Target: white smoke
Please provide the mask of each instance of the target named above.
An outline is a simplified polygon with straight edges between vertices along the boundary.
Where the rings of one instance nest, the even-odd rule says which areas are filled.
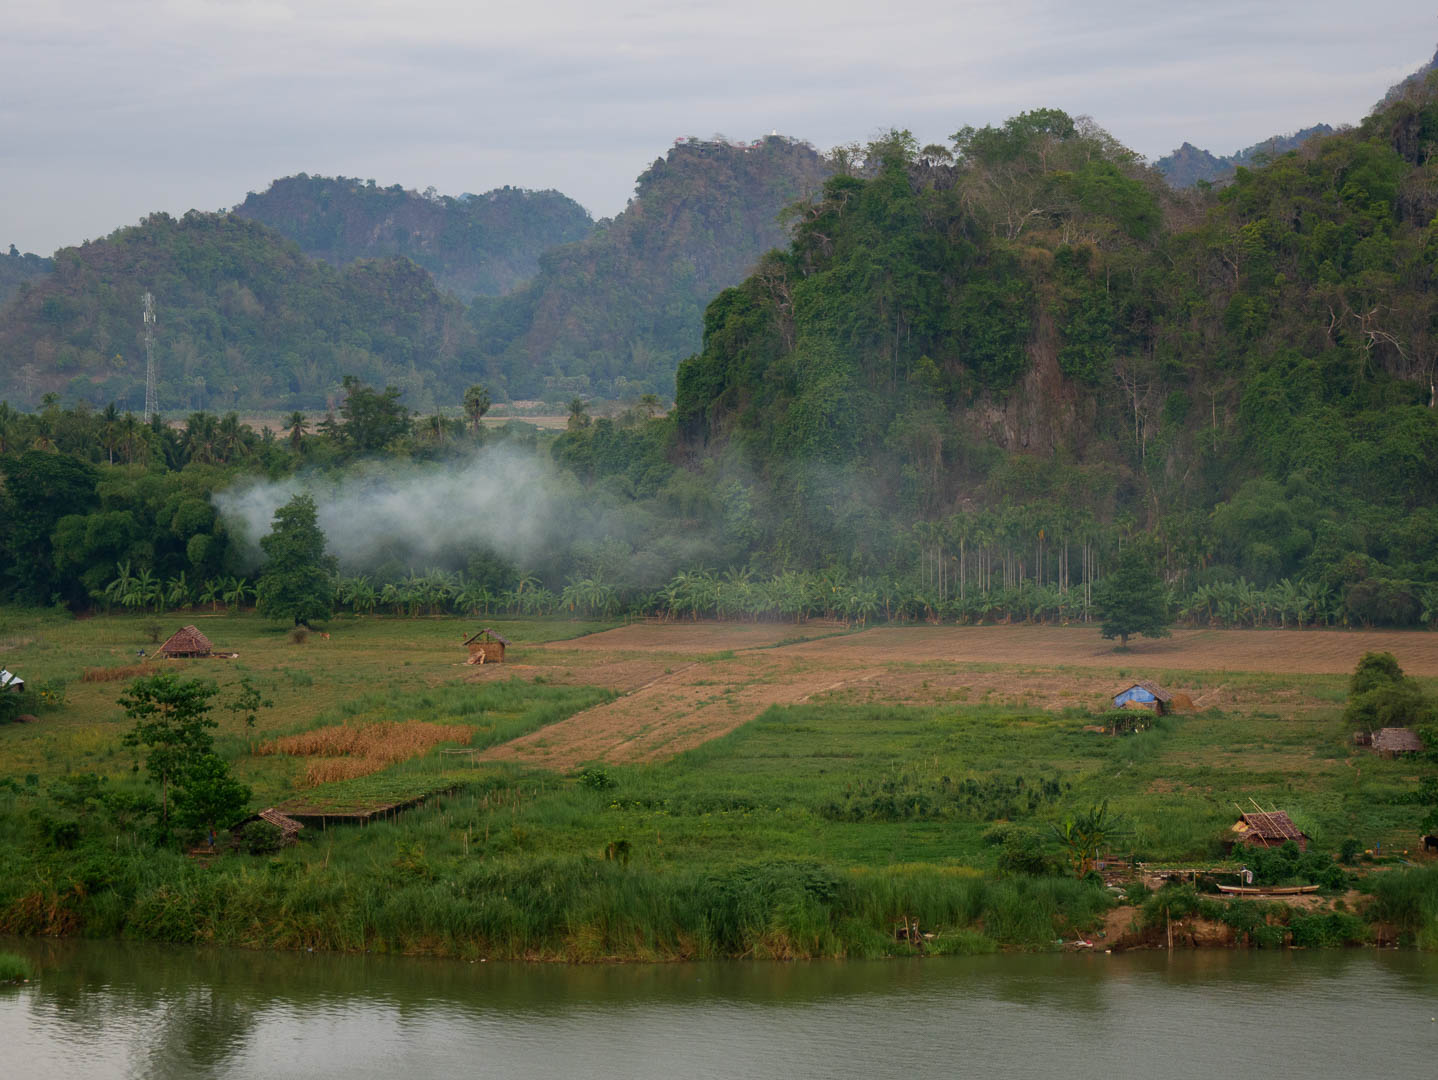
[[[270,532],[275,511],[300,492],[315,498],[319,523],[326,536],[328,549],[347,570],[370,568],[393,558],[421,567],[448,549],[483,546],[520,565],[530,565],[535,555],[562,542],[578,491],[535,456],[500,447],[482,451],[465,461],[408,465],[376,463],[346,471],[342,476],[301,475],[278,482],[262,481],[216,494],[214,501],[229,530],[249,548],[252,559],[258,562],[258,540]]]

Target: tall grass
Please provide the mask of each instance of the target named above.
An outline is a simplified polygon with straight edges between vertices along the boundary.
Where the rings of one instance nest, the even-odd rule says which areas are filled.
[[[0,952],[0,984],[26,981],[33,978],[33,971],[29,963],[21,956],[7,952]]]
[[[255,751],[260,755],[281,754],[329,759],[308,765],[303,780],[309,787],[326,782],[360,777],[379,771],[391,765],[417,757],[446,742],[468,745],[473,733],[467,726],[416,721],[394,722],[383,721],[365,725],[340,725],[283,737],[261,744]]]

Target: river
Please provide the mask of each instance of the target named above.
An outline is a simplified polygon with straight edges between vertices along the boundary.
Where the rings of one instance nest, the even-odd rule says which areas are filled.
[[[43,970],[35,984],[0,990],[0,1076],[13,1080],[80,1078],[318,1078],[422,1080],[433,1077],[736,1078],[1201,1078],[1251,1076],[1424,1078],[1438,1076],[1438,957],[1397,951],[1271,952],[1220,951],[1075,955],[1014,955],[910,961],[692,964],[567,967],[311,954],[276,954],[121,943],[0,940],[0,948],[23,953]]]

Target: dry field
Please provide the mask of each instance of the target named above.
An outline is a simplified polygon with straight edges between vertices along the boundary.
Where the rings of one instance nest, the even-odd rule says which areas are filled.
[[[483,757],[564,770],[589,761],[631,762],[665,758],[731,731],[772,705],[824,700],[891,704],[994,703],[1050,708],[1074,706],[1096,709],[1123,678],[1153,678],[1190,693],[1199,708],[1289,710],[1333,704],[1347,674],[1366,651],[1392,651],[1411,675],[1438,677],[1438,634],[1365,631],[1176,631],[1171,639],[1135,641],[1128,653],[1120,653],[1094,629],[1077,627],[884,627],[851,634],[819,626],[684,623],[640,624],[524,650],[523,663],[474,669],[475,680],[541,674],[552,681],[605,686],[624,696],[487,751]]]

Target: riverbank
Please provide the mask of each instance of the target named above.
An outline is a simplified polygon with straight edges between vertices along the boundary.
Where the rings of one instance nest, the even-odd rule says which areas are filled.
[[[64,707],[37,723],[0,728],[0,930],[33,935],[87,935],[264,948],[580,961],[894,956],[1043,948],[1108,932],[1112,893],[1078,880],[1053,827],[1106,801],[1117,823],[1104,847],[1185,866],[1220,862],[1238,801],[1283,808],[1324,853],[1348,841],[1399,853],[1413,830],[1413,765],[1356,749],[1339,719],[1343,676],[1228,672],[1168,673],[1203,706],[1121,739],[1088,732],[1106,686],[1136,676],[1133,666],[1087,669],[963,662],[938,658],[944,643],[932,629],[916,629],[912,651],[886,630],[887,653],[863,652],[861,639],[788,641],[770,626],[647,626],[567,640],[587,628],[558,621],[493,622],[515,642],[503,666],[465,667],[459,620],[339,620],[329,639],[298,643],[248,616],[217,616],[206,632],[241,658],[184,665],[184,672],[227,681],[247,676],[276,702],[250,726],[222,711],[217,745],[260,807],[347,807],[381,814],[364,825],[310,822],[297,846],[267,852],[248,845],[194,857],[153,844],[153,791],[120,741],[127,727],[114,703],[125,682],[74,679]],[[1195,912],[1256,947],[1369,940],[1430,946],[1438,904],[1432,872],[1373,874],[1386,898],[1343,899],[1351,883],[1330,882],[1321,925],[1297,905]],[[64,621],[45,616],[11,628],[12,652],[45,681],[119,661],[139,620]],[[328,750],[358,731],[402,732],[415,720],[440,736],[374,766]],[[589,738],[601,759],[546,769]],[[437,793],[415,809],[392,812],[408,793]],[[1171,901],[1160,926],[1184,922]],[[316,782],[335,769],[350,779]]]

